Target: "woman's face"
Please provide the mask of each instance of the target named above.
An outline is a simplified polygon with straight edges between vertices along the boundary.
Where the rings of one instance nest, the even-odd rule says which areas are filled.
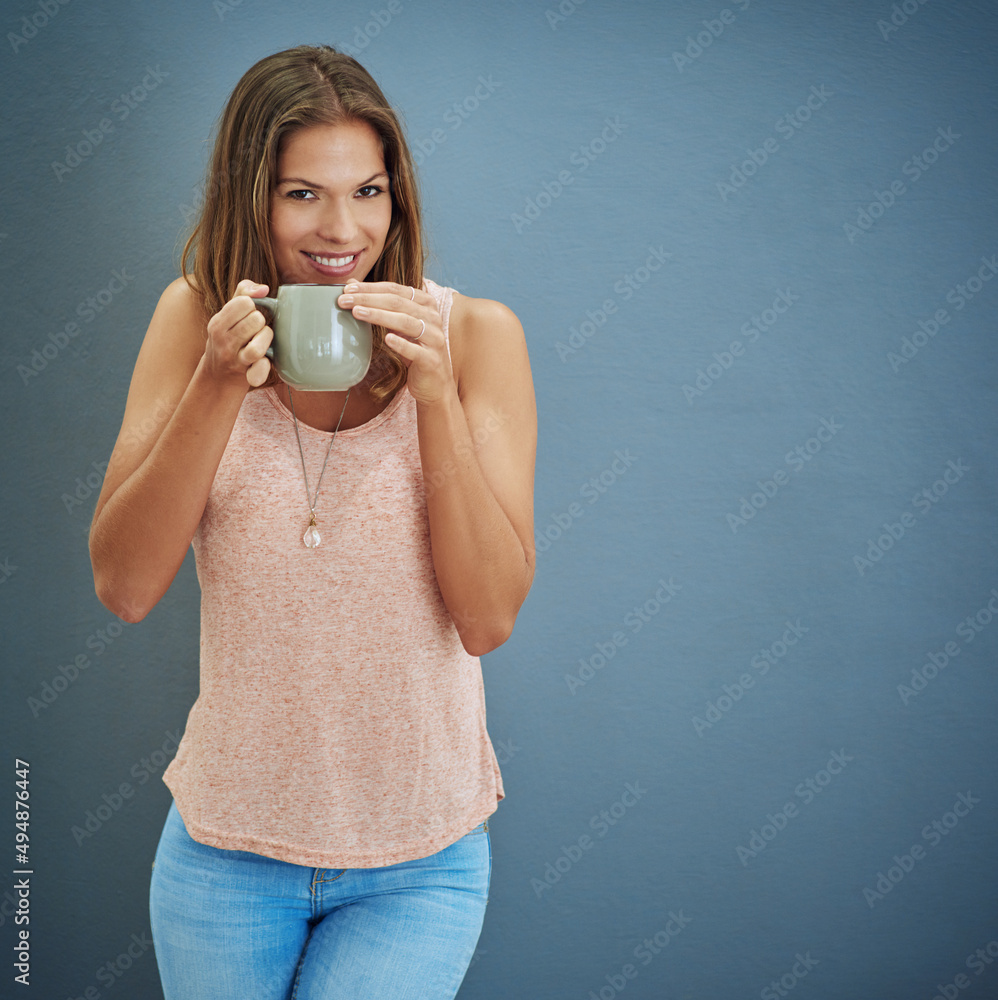
[[[391,220],[392,202],[380,138],[370,125],[361,121],[336,125],[320,125],[300,129],[285,137],[279,153],[276,182],[272,195],[270,218],[272,240],[281,283],[341,284],[350,279],[364,280],[382,253]]]

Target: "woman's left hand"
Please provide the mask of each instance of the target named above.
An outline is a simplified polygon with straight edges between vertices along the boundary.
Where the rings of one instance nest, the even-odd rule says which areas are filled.
[[[338,300],[340,306],[350,309],[358,319],[386,328],[385,347],[401,357],[408,369],[407,388],[418,403],[431,404],[440,401],[455,385],[441,318],[434,297],[423,290],[391,282],[349,282]]]

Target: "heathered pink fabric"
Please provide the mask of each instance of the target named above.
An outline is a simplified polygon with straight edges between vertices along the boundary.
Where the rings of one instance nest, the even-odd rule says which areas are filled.
[[[379,867],[428,856],[457,840],[491,814],[504,794],[499,768],[488,736],[480,660],[465,652],[435,579],[419,452],[415,401],[404,387],[381,414],[357,428],[338,432],[315,507],[322,545],[309,551],[301,540],[309,519],[301,466],[291,415],[271,389],[247,393],[221,462],[193,545],[202,592],[200,686],[179,750],[164,776],[192,838],[207,845],[251,852],[301,865],[326,868]],[[313,492],[330,434],[300,424],[302,444]],[[453,291],[428,281],[423,286],[435,296],[447,330]]]

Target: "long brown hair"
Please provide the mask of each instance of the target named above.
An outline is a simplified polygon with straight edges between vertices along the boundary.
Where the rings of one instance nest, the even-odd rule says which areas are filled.
[[[293,132],[306,127],[360,121],[370,125],[381,139],[392,199],[392,214],[384,250],[365,280],[394,282],[421,288],[425,258],[418,189],[411,155],[398,118],[372,76],[353,58],[327,46],[298,46],[264,58],[251,67],[237,84],[221,116],[208,172],[200,215],[181,255],[182,274],[201,299],[207,315],[214,315],[234,294],[238,282],[245,277],[268,284],[272,295],[280,283],[270,233],[270,205],[282,141]],[[407,370],[400,358],[383,347],[385,328],[375,326],[372,395],[379,400],[393,393],[405,382]],[[272,370],[270,384],[278,378]]]

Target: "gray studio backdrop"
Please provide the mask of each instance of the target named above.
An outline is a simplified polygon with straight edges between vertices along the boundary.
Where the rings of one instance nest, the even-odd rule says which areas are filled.
[[[14,983],[14,942],[28,929],[31,991],[50,1000],[160,996],[146,910],[150,864],[170,798],[161,780],[197,691],[198,587],[190,561],[146,622],[123,625],[94,598],[86,533],[139,345],[197,202],[211,128],[232,85],[258,57],[303,41],[336,43],[361,58],[402,113],[421,168],[435,280],[511,305],[527,330],[539,405],[536,581],[510,641],[484,659],[489,722],[509,793],[493,818],[494,882],[484,933],[461,994],[466,1000],[771,997],[901,1000],[998,997],[996,702],[995,420],[998,217],[995,194],[997,13],[987,2],[729,0],[546,0],[468,5],[452,0],[213,0],[144,6],[113,0],[12,0],[0,16],[5,123],[0,257],[5,293],[0,367],[5,434],[0,558],[6,788],[3,871],[0,899],[3,997],[31,994]],[[17,830],[16,794],[28,797],[30,825]],[[16,860],[16,834],[28,832],[28,862]]]

